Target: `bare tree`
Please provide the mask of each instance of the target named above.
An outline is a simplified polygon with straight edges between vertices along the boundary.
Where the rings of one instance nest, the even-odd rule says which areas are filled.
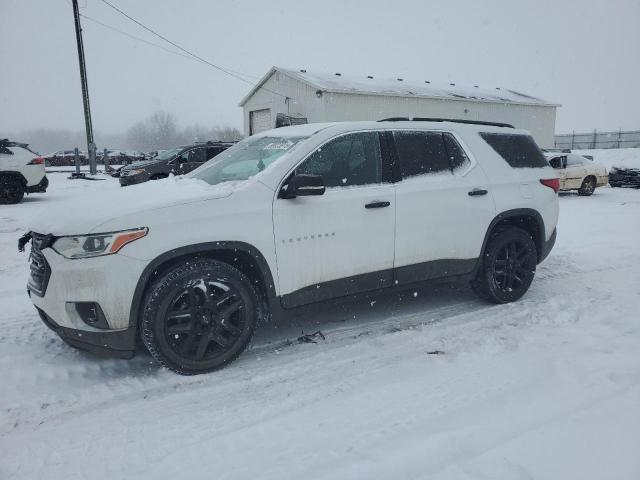
[[[173,113],[164,111],[157,111],[143,120],[135,123],[123,134],[109,134],[96,131],[95,136],[99,151],[103,148],[114,149],[129,149],[143,151],[151,151],[171,148],[176,146],[208,141],[236,141],[242,139],[243,135],[237,128],[226,126],[218,126],[210,127],[197,124],[191,125],[183,129],[178,128],[176,118]],[[47,154],[60,150],[68,150],[78,147],[82,150],[86,149],[86,138],[84,132],[67,130],[38,128],[3,135],[13,140],[29,143],[33,149],[43,154]]]

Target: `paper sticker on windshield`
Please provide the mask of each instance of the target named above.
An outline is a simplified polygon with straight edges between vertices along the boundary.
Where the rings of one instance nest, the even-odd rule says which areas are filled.
[[[274,142],[267,144],[264,148],[264,150],[288,150],[292,146],[295,144],[289,140],[284,141]]]

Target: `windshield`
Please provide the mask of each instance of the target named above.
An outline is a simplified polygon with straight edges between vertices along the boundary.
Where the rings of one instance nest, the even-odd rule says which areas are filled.
[[[264,170],[277,159],[290,150],[299,142],[309,137],[286,137],[268,136],[270,137],[247,138],[215,157],[197,170],[193,172],[192,176],[213,185],[228,181],[237,181],[246,180]]]
[[[175,148],[168,150],[167,150],[157,155],[154,159],[155,160],[168,160],[172,158],[176,155],[181,151],[183,150],[183,147],[177,147],[179,148]]]

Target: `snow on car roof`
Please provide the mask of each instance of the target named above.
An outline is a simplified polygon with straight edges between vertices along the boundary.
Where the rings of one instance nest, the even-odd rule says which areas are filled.
[[[253,135],[252,138],[256,138],[266,136],[289,137],[307,137],[312,135],[323,129],[336,125],[339,122],[330,122],[326,123],[313,123],[290,126],[269,130]]]
[[[367,94],[374,95],[434,98],[499,103],[511,103],[532,105],[555,106],[560,105],[510,89],[498,87],[494,88],[481,88],[477,85],[469,86],[464,86],[451,83],[447,85],[432,83],[428,80],[422,80],[398,78],[386,78],[363,75],[359,76],[334,73],[311,72],[306,70],[295,70],[278,67],[273,67],[244,98],[240,103],[241,106],[259,89],[274,72],[280,72],[323,91],[337,93]]]

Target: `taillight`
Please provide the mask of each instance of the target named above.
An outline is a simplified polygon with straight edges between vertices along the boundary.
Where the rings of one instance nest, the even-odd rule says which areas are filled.
[[[540,179],[540,183],[548,187],[553,189],[555,193],[559,193],[558,192],[560,188],[560,182],[558,178],[553,178],[555,179]]]
[[[41,165],[45,163],[44,160],[44,158],[40,157],[34,157],[30,162],[29,161],[27,165]]]

